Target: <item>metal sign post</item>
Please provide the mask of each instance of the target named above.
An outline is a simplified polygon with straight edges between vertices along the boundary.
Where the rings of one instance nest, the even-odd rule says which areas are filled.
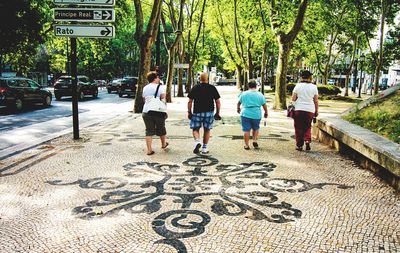
[[[70,38],[71,46],[70,57],[71,63],[70,67],[72,83],[72,107],[73,129],[73,136],[75,140],[79,139],[78,94],[77,61],[77,38],[81,37],[86,38],[115,38],[115,28],[111,25],[100,25],[94,26],[77,24],[76,22],[115,22],[115,13],[113,9],[79,8],[54,8],[54,20],[71,22],[71,24],[61,25],[54,25],[54,34],[58,37],[65,37]],[[115,6],[115,0],[53,0],[53,4],[70,5]]]
[[[72,38],[70,39],[71,45],[71,67],[72,89],[72,103],[73,125],[73,135],[75,140],[79,139],[79,126],[78,109],[78,105],[77,86],[78,82],[77,77],[77,55],[76,38]]]

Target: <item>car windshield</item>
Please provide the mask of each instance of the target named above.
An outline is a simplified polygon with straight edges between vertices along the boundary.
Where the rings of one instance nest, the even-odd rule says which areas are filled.
[[[72,83],[72,79],[67,77],[62,77],[58,79],[58,82],[63,83]]]

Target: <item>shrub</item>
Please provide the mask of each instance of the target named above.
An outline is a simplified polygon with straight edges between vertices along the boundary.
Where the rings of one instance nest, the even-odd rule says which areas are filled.
[[[333,85],[317,85],[318,91],[320,95],[337,95],[342,92],[341,91],[339,88]]]

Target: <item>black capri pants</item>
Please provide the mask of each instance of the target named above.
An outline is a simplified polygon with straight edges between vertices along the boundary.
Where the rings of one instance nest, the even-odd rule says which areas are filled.
[[[166,120],[165,117],[153,116],[146,113],[143,113],[142,116],[143,119],[145,124],[146,129],[145,132],[146,136],[151,136],[155,135],[160,136],[166,135],[165,120]]]

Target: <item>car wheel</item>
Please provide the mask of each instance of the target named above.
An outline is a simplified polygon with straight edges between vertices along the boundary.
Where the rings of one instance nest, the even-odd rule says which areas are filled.
[[[111,89],[107,89],[107,91],[110,95],[111,93]]]
[[[84,99],[84,95],[83,91],[80,91],[79,94],[79,100],[83,100]]]
[[[52,101],[51,96],[47,95],[44,99],[43,101],[43,105],[47,107],[50,106]]]
[[[62,96],[58,95],[55,95],[56,100],[61,100]]]
[[[123,97],[123,94],[121,93],[117,94],[120,96],[118,97]]]
[[[97,98],[98,96],[98,90],[95,90],[93,96],[93,98]]]
[[[18,97],[15,101],[14,106],[15,110],[20,111],[22,110],[23,106],[23,101],[19,98]]]

